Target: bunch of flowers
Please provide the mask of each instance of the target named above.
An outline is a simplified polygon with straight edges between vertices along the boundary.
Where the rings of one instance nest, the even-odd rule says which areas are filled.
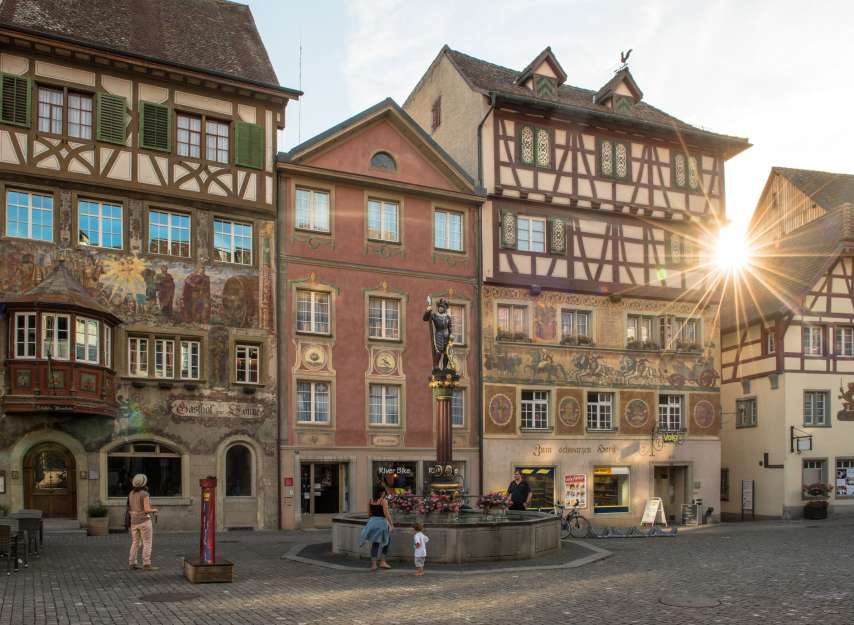
[[[417,514],[420,504],[419,497],[412,495],[394,495],[389,498],[389,505],[393,511],[409,514]]]
[[[412,495],[395,495],[390,498],[389,504],[394,511],[406,514],[411,514],[422,516],[432,512],[459,512],[461,504],[459,500],[450,495],[434,494],[424,497]]]
[[[493,507],[500,507],[509,505],[510,501],[510,497],[506,493],[498,491],[493,491],[480,496],[477,503],[478,507],[483,509]]]
[[[425,513],[434,512],[459,512],[461,503],[459,499],[457,499],[451,495],[443,494],[432,494],[428,497],[424,498]]]
[[[833,485],[819,482],[807,485],[803,485],[803,493],[805,496],[823,499],[828,498],[833,491]]]

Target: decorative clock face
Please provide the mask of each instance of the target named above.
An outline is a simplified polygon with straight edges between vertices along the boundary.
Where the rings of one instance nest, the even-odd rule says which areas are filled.
[[[393,353],[386,351],[379,352],[375,358],[375,367],[380,373],[387,374],[392,373],[397,368],[397,358]]]
[[[488,412],[491,421],[496,425],[500,427],[506,426],[511,420],[513,413],[513,408],[510,400],[505,394],[497,394],[492,397],[489,403]]]
[[[696,405],[694,409],[693,416],[695,422],[700,428],[707,429],[713,424],[715,416],[715,409],[712,403],[705,400],[701,400]]]
[[[633,399],[626,405],[626,420],[633,428],[640,428],[646,425],[649,419],[649,409],[647,403],[640,399]]]
[[[326,352],[322,347],[315,345],[310,345],[305,348],[303,352],[303,363],[306,368],[313,369],[320,369],[324,367],[326,363]]]
[[[570,428],[576,426],[579,422],[581,411],[579,403],[574,397],[565,397],[560,401],[559,408],[559,416],[561,423]]]

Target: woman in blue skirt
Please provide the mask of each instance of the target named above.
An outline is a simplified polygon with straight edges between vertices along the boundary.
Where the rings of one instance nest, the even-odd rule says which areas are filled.
[[[371,571],[376,571],[378,567],[382,569],[391,569],[385,559],[387,555],[391,537],[391,532],[394,528],[386,497],[386,489],[381,483],[374,487],[373,497],[369,504],[369,519],[360,536],[360,544],[371,543]],[[377,560],[379,555],[379,565]]]

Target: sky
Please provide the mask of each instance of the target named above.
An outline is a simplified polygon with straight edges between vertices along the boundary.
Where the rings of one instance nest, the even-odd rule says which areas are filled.
[[[305,91],[299,103],[289,103],[280,149],[288,149],[389,96],[402,104],[443,45],[512,69],[523,69],[545,46],[551,46],[572,85],[592,89],[601,87],[618,67],[620,50],[633,49],[629,66],[648,103],[684,121],[715,132],[748,138],[754,146],[726,163],[727,212],[735,231],[745,228],[772,166],[854,173],[854,90],[850,70],[851,33],[854,29],[854,1],[726,0],[597,1],[593,0],[468,0],[464,2],[445,0],[252,0],[248,1],[281,84]],[[302,49],[302,70],[300,78],[300,41]]]

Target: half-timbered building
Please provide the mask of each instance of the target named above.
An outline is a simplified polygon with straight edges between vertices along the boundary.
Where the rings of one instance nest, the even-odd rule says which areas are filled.
[[[0,502],[11,509],[36,508],[51,516],[84,521],[89,503],[107,503],[112,527],[122,527],[130,480],[135,473],[146,473],[161,528],[189,528],[197,525],[200,477],[218,476],[220,527],[277,527],[277,461],[274,156],[287,102],[300,93],[280,86],[247,7],[218,0],[74,3],[57,0],[7,0],[0,5],[0,320]]]
[[[423,128],[480,181],[488,194],[482,213],[482,362],[484,383],[482,420],[484,489],[504,489],[516,468],[522,470],[534,487],[534,507],[577,498],[598,524],[636,524],[649,497],[660,496],[670,518],[679,518],[682,505],[698,498],[719,514],[719,338],[704,249],[725,217],[724,162],[750,145],[743,139],[716,134],[683,122],[646,103],[629,69],[624,65],[597,91],[573,87],[550,47],[519,72],[457,52],[444,46],[403,106]]]
[[[721,392],[723,408],[722,506],[726,517],[799,518],[811,496],[803,488],[816,483],[831,484],[830,511],[854,513],[854,175],[774,167],[769,176],[754,213],[748,235],[754,249],[751,267],[726,291],[722,316],[722,369]]]
[[[282,433],[283,517],[286,527],[327,525],[335,513],[366,510],[374,484],[384,482],[391,493],[429,493],[430,468],[435,465],[437,425],[430,383],[431,333],[423,319],[429,295],[434,306],[444,297],[453,322],[454,351],[462,377],[453,399],[453,435],[455,465],[466,489],[477,493],[479,478],[478,258],[480,241],[476,235],[482,196],[476,192],[474,180],[392,100],[385,100],[279,156],[278,164],[283,250],[284,316],[280,377],[288,392],[281,394],[283,419],[288,424]]]

